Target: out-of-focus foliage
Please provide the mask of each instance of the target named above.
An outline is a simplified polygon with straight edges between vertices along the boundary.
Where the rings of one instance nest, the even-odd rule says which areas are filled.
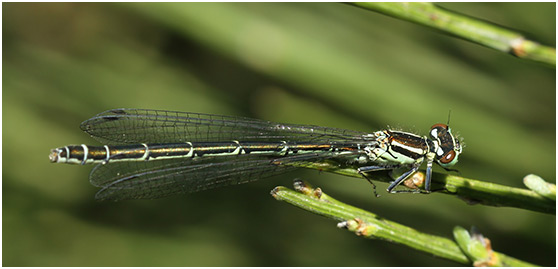
[[[250,184],[177,197],[148,201],[94,202],[95,189],[86,181],[91,167],[49,164],[47,158],[50,149],[67,144],[96,143],[78,129],[80,122],[104,110],[121,107],[152,108],[248,116],[283,122],[313,124],[374,132],[388,126],[426,134],[432,123],[446,122],[451,109],[451,127],[460,133],[466,145],[457,166],[462,176],[519,187],[525,175],[533,173],[555,183],[556,145],[556,110],[555,70],[408,23],[350,6],[332,3],[163,3],[90,4],[3,3],[3,111],[3,266],[431,266],[454,265],[390,243],[357,239],[335,227],[335,223],[279,203],[268,195],[275,185],[290,185],[294,177],[302,177],[344,201],[419,230],[449,237],[454,226],[477,227],[492,240],[494,249],[534,264],[555,266],[555,217],[517,209],[471,206],[444,195],[384,195],[376,200],[367,181],[305,170]],[[531,39],[555,47],[555,3],[464,3],[443,5],[443,7],[521,31]]]

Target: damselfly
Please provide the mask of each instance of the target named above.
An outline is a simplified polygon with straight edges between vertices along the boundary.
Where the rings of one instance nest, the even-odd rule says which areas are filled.
[[[292,164],[312,163],[333,159],[356,166],[360,174],[371,182],[364,174],[371,171],[405,169],[404,173],[396,178],[388,188],[387,192],[395,192],[394,188],[418,170],[423,161],[427,161],[425,192],[429,192],[433,162],[447,169],[456,163],[463,147],[446,124],[434,124],[430,130],[429,138],[402,131],[384,130],[371,133],[307,125],[277,123],[249,118],[157,110],[135,109],[116,109],[101,113],[81,123],[81,129],[106,145],[102,146],[72,145],[53,149],[49,157],[51,162],[78,164],[98,164],[90,174],[90,183],[102,189],[96,194],[97,199],[119,200],[124,199],[157,198],[173,194],[188,193],[229,185],[244,183],[289,171],[298,167]]]

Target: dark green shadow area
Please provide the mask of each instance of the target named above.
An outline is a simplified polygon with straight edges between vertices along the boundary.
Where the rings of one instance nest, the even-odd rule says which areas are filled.
[[[371,240],[361,240],[336,228],[335,223],[275,201],[268,193],[277,185],[290,186],[295,177],[307,179],[339,200],[427,233],[449,237],[454,226],[477,226],[499,252],[536,264],[554,267],[556,258],[555,216],[518,209],[470,206],[445,195],[388,195],[382,192],[388,185],[378,182],[381,197],[376,200],[367,181],[312,170],[295,172],[249,184],[159,200],[108,202],[94,202],[95,188],[88,183],[88,174],[92,167],[50,164],[47,159],[50,149],[68,144],[97,144],[79,129],[80,122],[104,110],[122,107],[162,109],[254,117],[274,121],[327,126],[373,132],[388,127],[425,134],[434,123],[445,122],[451,109],[451,126],[467,144],[456,167],[461,176],[521,188],[523,176],[533,173],[555,183],[556,155],[556,86],[555,70],[433,31],[427,28],[344,4],[326,3],[137,3],[3,3],[2,56],[2,106],[3,266],[449,266],[456,265],[398,245]],[[445,8],[511,28],[547,45],[555,46],[555,3],[458,3],[441,5]]]

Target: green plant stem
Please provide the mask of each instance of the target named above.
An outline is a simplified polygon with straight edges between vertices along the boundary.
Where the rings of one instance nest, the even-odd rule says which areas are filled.
[[[538,176],[533,174],[528,174],[530,175],[525,176],[523,180],[524,184],[530,189],[542,196],[553,201],[556,201],[556,186],[557,185],[546,182],[545,180]]]
[[[490,240],[479,233],[475,227],[472,228],[470,233],[461,227],[457,226],[453,229],[454,239],[465,255],[472,261],[474,266],[478,267],[495,266],[501,267],[504,266],[512,266],[516,267],[521,266],[535,266],[525,262],[503,254],[499,253],[493,251]]]
[[[525,59],[545,63],[556,67],[556,53],[555,48],[542,45],[526,39],[519,33],[476,19],[455,13],[438,7],[431,3],[423,3],[413,2],[409,3],[393,2],[388,3],[378,2],[357,2],[352,4],[359,7],[433,28],[441,31],[482,45],[491,48]]]
[[[336,200],[322,192],[319,188],[313,189],[306,183],[299,181],[295,181],[295,188],[297,192],[281,186],[275,188],[271,193],[275,199],[289,203],[307,211],[333,219],[340,222],[338,226],[349,230],[360,236],[371,239],[380,239],[405,245],[410,247],[436,256],[463,264],[469,265],[473,263],[462,251],[458,245],[451,239],[419,232],[414,229],[380,217],[372,213],[346,204]],[[503,254],[495,252],[501,258],[505,261],[504,265],[517,266],[533,266],[533,265],[507,256]]]
[[[461,199],[470,204],[480,204],[492,206],[513,207],[534,211],[552,214],[556,213],[556,205],[554,201],[546,198],[530,190],[517,188],[451,175],[434,172],[432,175],[432,190],[440,190],[432,193],[442,193],[456,196]],[[309,163],[293,164],[299,167],[310,168],[354,177],[363,178],[354,167],[345,167],[333,162],[319,162],[317,163]],[[367,173],[368,178],[378,181],[387,182],[394,181],[386,172]]]

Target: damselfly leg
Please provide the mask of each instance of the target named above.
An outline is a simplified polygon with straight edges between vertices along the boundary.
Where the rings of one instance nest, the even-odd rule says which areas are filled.
[[[398,186],[405,180],[410,177],[413,173],[417,172],[420,166],[415,166],[410,169],[399,176],[391,183],[387,189],[388,193],[430,193],[429,188],[426,187],[427,186],[429,187],[429,182],[430,178],[426,178],[427,185],[425,182],[425,190],[416,189],[414,190],[393,190]],[[369,182],[373,184],[371,180],[367,177],[365,173],[377,171],[392,171],[400,169],[402,167],[394,165],[388,165],[384,166],[370,166],[360,167],[358,170],[361,175],[366,178]]]

